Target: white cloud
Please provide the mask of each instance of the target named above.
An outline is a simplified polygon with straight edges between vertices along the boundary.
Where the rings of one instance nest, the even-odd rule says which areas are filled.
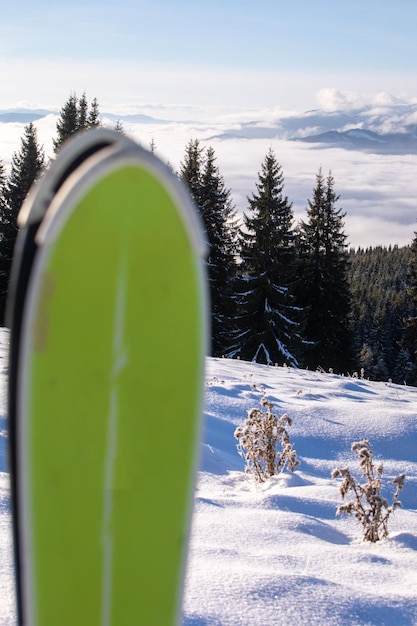
[[[416,97],[409,97],[404,94],[399,96],[393,95],[385,91],[370,92],[358,91],[345,91],[330,87],[319,89],[316,95],[316,100],[319,107],[325,111],[333,111],[342,110],[347,111],[360,109],[364,107],[371,107],[375,113],[381,113],[397,105],[412,104],[417,102]]]
[[[212,145],[217,155],[219,167],[227,185],[232,191],[234,202],[240,212],[247,210],[247,196],[254,191],[261,165],[269,148],[273,148],[284,171],[285,193],[294,204],[295,216],[297,220],[305,218],[305,210],[315,184],[315,176],[320,166],[326,174],[331,169],[335,178],[336,192],[341,195],[339,206],[346,212],[346,231],[351,245],[363,247],[394,244],[405,245],[410,243],[416,230],[417,166],[417,155],[398,156],[364,153],[339,149],[324,149],[302,143],[271,139],[209,139],[232,126],[229,117],[219,116],[220,121],[191,123],[177,122],[166,124],[125,124],[125,131],[147,148],[154,139],[158,155],[177,169],[184,156],[185,147],[190,138],[199,138],[202,145]],[[14,124],[0,124],[0,158],[8,164],[12,154],[19,147],[24,125]],[[52,139],[55,135],[56,125],[56,116],[49,116],[36,123],[39,141],[44,144],[47,154],[52,154]],[[166,117],[170,117],[170,108],[165,108]]]

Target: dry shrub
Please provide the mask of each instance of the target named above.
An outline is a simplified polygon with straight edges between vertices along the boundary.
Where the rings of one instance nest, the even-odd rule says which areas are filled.
[[[352,443],[351,449],[357,453],[362,475],[367,481],[361,484],[357,482],[347,467],[343,469],[337,468],[332,472],[332,478],[341,478],[340,491],[342,499],[350,493],[354,496],[352,500],[341,505],[337,510],[337,515],[344,514],[353,515],[363,527],[364,533],[363,537],[364,541],[375,542],[388,536],[388,519],[393,512],[402,506],[398,496],[404,485],[405,475],[401,474],[392,481],[396,486],[391,506],[381,495],[383,468],[382,464],[376,466],[373,460],[373,453],[367,440]]]
[[[272,476],[283,471],[286,467],[292,472],[299,464],[288,434],[287,426],[291,426],[291,420],[286,413],[279,418],[272,412],[273,404],[263,397],[261,403],[263,410],[256,408],[250,409],[244,426],[236,428],[234,435],[238,442],[238,451],[245,461],[245,472],[253,474],[257,482],[264,482]],[[279,442],[281,448],[280,452],[276,449]]]

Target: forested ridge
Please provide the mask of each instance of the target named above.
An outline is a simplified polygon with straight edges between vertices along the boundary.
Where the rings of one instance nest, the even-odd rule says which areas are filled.
[[[266,363],[302,367],[415,385],[417,381],[417,238],[406,247],[376,247],[367,249],[349,250],[344,225],[344,214],[332,172],[325,173],[319,168],[310,198],[306,200],[305,218],[295,224],[292,203],[285,193],[284,170],[273,150],[269,149],[262,162],[242,219],[236,212],[231,195],[219,170],[213,148],[193,139],[187,145],[177,175],[188,188],[201,215],[208,243],[207,271],[211,305],[211,353],[215,356],[223,356]],[[25,127],[20,148],[13,156],[9,173],[0,159],[0,324],[6,323],[4,317],[13,248],[17,232],[17,215],[27,192],[48,166],[33,123]],[[67,139],[79,130],[102,125],[96,98],[90,104],[85,96],[71,95],[60,111],[53,143],[55,154]],[[122,124],[117,123],[114,129],[123,133]],[[154,141],[149,148],[154,151]]]
[[[408,359],[413,348],[409,340],[409,324],[415,315],[415,302],[410,291],[413,281],[411,274],[411,265],[413,261],[413,246],[392,246],[350,250],[349,282],[352,294],[352,323],[354,344],[358,367],[363,367],[367,376],[374,380],[391,380],[401,383],[406,382],[415,384],[415,361]]]

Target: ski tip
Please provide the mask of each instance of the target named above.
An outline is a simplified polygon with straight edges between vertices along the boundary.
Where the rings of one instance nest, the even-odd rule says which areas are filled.
[[[25,204],[19,216],[19,226],[24,227],[36,222],[40,223],[36,236],[37,245],[41,245],[45,238],[51,234],[50,225],[53,221],[53,215],[65,205],[69,199],[73,203],[76,195],[83,194],[85,190],[101,177],[118,168],[130,165],[149,172],[158,180],[172,198],[182,218],[196,254],[204,259],[207,255],[208,248],[200,215],[188,190],[184,184],[161,159],[118,131],[107,129],[92,129],[79,133],[68,141],[58,155]]]
[[[98,128],[79,132],[64,143],[57,153],[56,158],[51,161],[50,165],[38,181],[34,183],[18,215],[18,225],[21,229],[31,223],[38,222],[42,219],[54,195],[69,175],[88,158],[99,151],[115,145],[129,144],[130,140],[120,132],[104,128]]]

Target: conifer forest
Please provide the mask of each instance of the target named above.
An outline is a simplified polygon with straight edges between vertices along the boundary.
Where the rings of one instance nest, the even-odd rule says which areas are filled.
[[[211,355],[325,371],[403,384],[417,385],[417,237],[407,246],[349,249],[342,204],[332,172],[318,171],[303,219],[295,224],[292,200],[285,195],[284,170],[275,152],[270,148],[261,163],[243,216],[238,214],[219,168],[213,148],[193,138],[186,146],[177,175],[187,187],[201,216],[208,245],[207,271],[211,313]],[[0,324],[4,326],[13,250],[17,234],[17,215],[32,184],[41,177],[48,165],[43,146],[39,145],[35,126],[31,123],[24,127],[20,148],[13,156],[9,172],[0,158]],[[84,93],[79,99],[73,92],[62,107],[58,118],[53,146],[55,154],[67,138],[79,130],[101,125],[99,107],[96,99],[89,103]],[[124,133],[122,124],[117,122],[115,130]]]

